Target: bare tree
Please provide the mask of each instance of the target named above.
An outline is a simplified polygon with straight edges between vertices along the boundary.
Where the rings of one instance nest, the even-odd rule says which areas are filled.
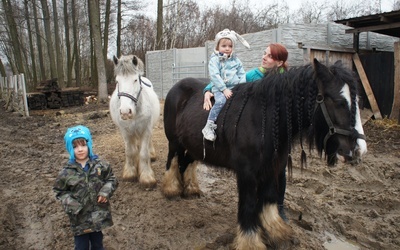
[[[50,22],[51,23],[49,10],[47,0],[39,0],[41,1],[43,17],[43,22],[45,30],[46,42],[48,55],[49,57],[51,78],[55,78],[57,75],[55,55],[53,47],[53,42],[51,28]]]
[[[90,24],[92,28],[93,33],[94,47],[96,59],[96,63],[98,75],[98,97],[100,102],[104,102],[107,101],[108,94],[107,91],[107,85],[105,71],[105,67],[103,55],[103,50],[101,41],[100,26],[100,11],[98,7],[99,5],[98,1],[94,0],[89,0],[89,14],[91,23]]]
[[[294,16],[294,21],[298,23],[304,23],[308,24],[313,23],[321,23],[326,21],[327,19],[325,14],[326,10],[329,5],[326,1],[322,2],[316,0],[310,1],[308,0],[304,2],[303,1],[300,8],[296,12],[293,16]]]
[[[57,2],[56,0],[52,0],[53,9],[54,23],[54,32],[56,51],[57,70],[58,82],[62,88],[63,87],[65,86],[64,81],[64,76],[63,57],[61,47],[61,43],[59,31],[58,18]]]
[[[4,65],[0,57],[0,73],[2,77],[6,77],[6,73]]]
[[[111,9],[111,0],[106,0],[105,15],[104,28],[104,32],[103,44],[104,42],[103,49],[103,55],[106,65],[107,59],[108,46],[109,34],[110,17]]]
[[[268,5],[265,5],[265,7],[257,11],[254,18],[257,23],[260,30],[255,30],[257,31],[269,29],[273,28],[277,28],[279,24],[286,23],[289,21],[289,7],[286,2],[287,1],[280,1],[279,3],[275,2]],[[254,32],[256,31],[252,31],[250,32]]]
[[[347,18],[351,17],[353,8],[350,2],[342,0],[338,0],[338,1],[333,2],[329,8],[328,15],[328,20],[334,21],[332,20],[338,20]]]
[[[13,67],[13,72],[14,74],[23,73],[25,72],[22,54],[23,48],[20,42],[19,33],[18,34],[17,24],[15,21],[13,13],[13,9],[10,0],[2,0],[3,6],[5,12],[7,24],[9,28],[9,36],[11,41],[15,63],[15,67]]]
[[[140,58],[144,59],[147,51],[152,50],[155,46],[156,41],[154,39],[154,22],[146,16],[142,15],[134,15],[126,27],[126,34],[130,34],[129,39],[124,39],[124,52],[137,55]]]
[[[159,50],[161,49],[161,45],[163,29],[163,0],[158,0],[157,11],[157,30],[156,45],[156,49]]]
[[[68,0],[63,0],[64,26],[65,41],[66,51],[66,61],[67,75],[66,86],[70,86],[70,85],[72,81],[72,66],[73,68],[72,62],[71,49],[70,34],[69,19],[69,15]]]
[[[121,40],[122,22],[122,11],[121,0],[118,0],[117,3],[117,37],[116,41],[117,53],[117,57],[120,57],[121,55]]]
[[[163,38],[164,48],[184,47],[188,47],[188,42],[184,43],[183,39],[189,39],[194,35],[197,28],[196,22],[200,17],[199,7],[195,1],[191,0],[184,1],[180,0],[173,0],[168,2],[164,9],[165,11],[163,19],[165,20],[163,27]]]
[[[31,25],[30,18],[31,16],[29,12],[29,6],[28,0],[24,0],[25,15],[27,24],[28,37],[29,41],[30,54],[31,58],[30,57],[32,71],[33,77],[33,88],[36,88],[37,82],[38,82],[36,64],[36,54],[34,49],[33,38],[32,30]]]
[[[44,61],[44,56],[43,49],[41,32],[39,20],[37,12],[37,9],[36,0],[32,0],[32,6],[34,17],[35,26],[36,40],[38,52],[39,62],[40,74],[41,72],[40,78],[41,80],[45,80],[46,78],[46,65]]]
[[[79,14],[79,8],[76,4],[75,0],[71,0],[72,12],[71,11],[72,16],[72,20],[73,26],[72,25],[73,33],[73,38],[74,42],[73,43],[73,56],[75,65],[74,70],[75,68],[75,76],[76,82],[75,86],[80,86],[81,84],[81,62],[80,53],[79,38],[80,36],[78,24]]]

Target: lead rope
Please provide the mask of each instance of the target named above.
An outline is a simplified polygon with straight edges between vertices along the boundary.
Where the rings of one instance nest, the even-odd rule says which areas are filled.
[[[206,154],[205,143],[205,139],[203,135],[203,162],[205,160]],[[215,151],[215,141],[213,141],[213,148]]]
[[[206,156],[205,143],[205,139],[203,135],[203,159],[204,161]]]

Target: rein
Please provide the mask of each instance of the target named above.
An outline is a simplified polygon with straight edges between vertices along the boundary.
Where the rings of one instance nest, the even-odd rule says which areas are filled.
[[[315,110],[320,106],[326,122],[329,127],[328,133],[326,135],[324,139],[324,149],[326,152],[326,144],[330,137],[334,135],[334,134],[338,134],[346,136],[350,136],[353,135],[354,127],[352,131],[344,129],[336,128],[331,120],[325,104],[324,101],[324,96],[320,93],[317,94],[316,101],[317,105]],[[366,139],[365,135],[357,133],[357,138],[363,139],[365,140]]]
[[[136,97],[128,93],[124,92],[120,92],[119,89],[119,83],[118,86],[118,94],[117,94],[119,98],[122,96],[126,97],[132,100],[135,104],[136,107],[137,105],[137,103],[141,93],[143,86],[142,88],[142,83],[148,87],[150,87],[152,86],[148,84],[143,81],[142,80],[140,74],[139,77],[139,81],[140,87],[139,91],[136,96]]]

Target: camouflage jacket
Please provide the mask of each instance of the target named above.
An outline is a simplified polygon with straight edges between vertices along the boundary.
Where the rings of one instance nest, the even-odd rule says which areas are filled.
[[[118,186],[118,182],[112,171],[110,165],[96,158],[88,161],[89,169],[86,173],[78,162],[69,162],[60,172],[57,178],[53,189],[56,194],[56,198],[60,200],[65,212],[68,214],[74,235],[80,235],[91,232],[100,231],[105,228],[113,225],[109,200],[112,195]],[[107,198],[107,203],[97,203],[98,196],[103,196]]]

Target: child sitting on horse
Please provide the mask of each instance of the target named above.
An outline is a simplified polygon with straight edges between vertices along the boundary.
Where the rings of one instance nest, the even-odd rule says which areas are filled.
[[[64,210],[69,217],[72,230],[74,234],[75,250],[104,249],[103,244],[103,235],[101,230],[105,228],[113,225],[110,204],[110,199],[119,184],[109,164],[99,159],[97,155],[94,155],[92,147],[92,139],[90,131],[86,126],[79,125],[67,129],[64,139],[67,151],[69,154],[69,160],[60,172],[55,182],[53,189],[56,194],[56,198],[61,201]]]
[[[246,80],[246,74],[241,62],[238,57],[233,52],[237,38],[245,47],[250,48],[249,44],[238,34],[234,30],[225,29],[216,34],[215,40],[216,46],[214,52],[211,56],[208,67],[212,88],[212,93],[214,94],[215,104],[211,109],[205,126],[202,130],[203,135],[206,140],[215,141],[216,137],[215,129],[217,128],[216,123],[218,115],[226,102],[233,94],[231,90],[234,86],[240,83],[244,83]]]

